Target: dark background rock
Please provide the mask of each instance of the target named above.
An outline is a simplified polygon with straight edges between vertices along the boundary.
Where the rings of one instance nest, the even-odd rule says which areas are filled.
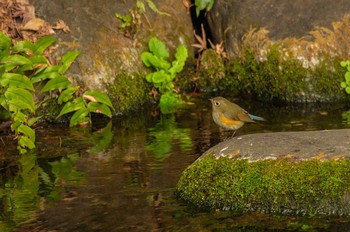
[[[321,26],[330,28],[332,22],[340,20],[344,15],[349,14],[350,10],[349,2],[344,0],[337,1],[327,0],[318,1],[314,0],[281,1],[277,0],[258,1],[252,0],[242,1],[216,0],[214,6],[208,13],[208,23],[211,35],[216,44],[225,41],[225,48],[228,53],[232,55],[235,44],[251,26],[256,28],[265,27],[269,32],[269,37],[273,40],[282,39],[288,37],[299,37],[308,36],[308,33],[315,27]]]

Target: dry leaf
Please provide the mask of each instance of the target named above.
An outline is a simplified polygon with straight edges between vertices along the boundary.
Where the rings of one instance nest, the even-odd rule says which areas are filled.
[[[52,28],[56,30],[62,30],[66,33],[69,33],[70,32],[70,28],[66,25],[64,21],[60,19],[60,20],[57,21],[55,25],[54,24]]]

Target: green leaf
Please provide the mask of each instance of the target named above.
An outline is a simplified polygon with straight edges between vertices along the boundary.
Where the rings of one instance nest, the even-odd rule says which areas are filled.
[[[341,61],[340,64],[342,67],[347,67],[349,65],[349,61]]]
[[[22,147],[27,147],[29,149],[33,149],[35,148],[35,144],[34,142],[36,141],[33,141],[29,138],[25,136],[20,136],[20,138],[18,140],[18,144]],[[19,149],[21,154],[26,153],[26,150]]]
[[[69,87],[71,84],[67,77],[63,76],[58,76],[60,77],[57,77],[48,81],[45,86],[41,89],[41,92],[44,92],[56,90],[61,90]]]
[[[42,116],[40,116],[38,117],[30,118],[27,123],[29,127],[30,126],[33,126],[36,122],[42,118]]]
[[[136,1],[136,6],[138,10],[139,13],[142,14],[146,12],[145,6],[143,1],[139,0]]]
[[[42,64],[46,64],[48,63],[47,59],[43,56],[39,56],[41,55],[37,56],[29,57],[29,59],[32,63],[33,65]]]
[[[66,102],[73,98],[73,94],[80,88],[76,86],[77,87],[69,87],[62,92],[59,97],[57,101],[58,101],[58,104],[63,104],[61,103]]]
[[[40,38],[34,43],[34,54],[36,55],[40,55],[51,45],[55,42],[57,41],[57,39],[51,36],[44,36]]]
[[[32,68],[32,61],[27,58],[23,56],[19,55],[15,54],[17,55],[10,55],[5,57],[0,61],[4,64],[6,71],[12,70],[14,68],[18,66],[25,65],[30,65]]]
[[[159,105],[162,113],[166,114],[175,112],[179,107],[183,105],[183,102],[180,96],[179,95],[172,92],[167,92],[163,94],[160,99]]]
[[[166,74],[164,70],[159,70],[161,71],[154,72],[152,78],[152,82],[154,83],[158,83],[163,82],[167,80],[168,74]]]
[[[35,108],[32,94],[28,91],[24,89],[13,87],[9,87],[5,93],[5,97],[6,97],[9,103],[10,107],[9,111],[15,111],[18,109],[27,109],[34,113]]]
[[[83,97],[89,99],[90,101],[103,103],[104,104],[108,106],[113,109],[115,109],[114,108],[110,100],[110,99],[107,94],[101,92],[97,90],[88,90],[84,92]]]
[[[87,117],[89,114],[88,108],[84,107],[75,112],[72,116],[70,120],[70,127],[72,127],[78,125],[78,124],[88,122],[86,123],[91,123],[91,121],[89,117]]]
[[[165,12],[159,11],[158,9],[152,0],[146,0],[147,3],[150,8],[151,9],[155,12],[161,15],[164,15],[169,16],[171,15]]]
[[[26,53],[26,54],[31,56],[34,52],[35,48],[35,46],[32,42],[25,40],[23,41],[21,41],[17,43],[17,44],[13,46],[13,50],[17,52],[22,52]]]
[[[11,87],[15,87],[27,89],[33,91],[34,91],[34,89],[33,85],[30,80],[27,76],[15,73],[5,73],[1,76],[0,81],[0,85],[4,87],[8,86]]]
[[[18,126],[15,126],[17,131],[17,127],[20,126],[21,124],[26,122],[27,121],[28,115],[20,111],[16,112],[15,114],[13,114],[12,118],[13,116],[13,121],[17,122],[15,123],[21,123],[19,124],[18,125]]]
[[[9,53],[10,48],[12,44],[12,40],[4,34],[5,33],[0,32],[0,60],[4,57],[8,55]]]
[[[81,53],[82,52],[76,51],[68,51],[61,59],[60,66],[58,70],[59,73],[63,74],[68,70],[71,65]]]
[[[17,132],[20,133],[24,134],[26,136],[33,142],[35,142],[35,131],[33,129],[26,125],[22,124],[17,128]]]
[[[62,76],[59,72],[58,74],[58,67],[56,66],[55,65],[53,69],[51,66],[47,68],[39,71],[40,72],[35,73],[33,77],[32,75],[31,81],[33,84],[47,79],[54,79],[59,77]]]
[[[206,9],[207,11],[211,11],[209,10],[211,9],[213,5],[215,0],[195,0],[196,12],[197,16],[199,16],[200,11]]]
[[[350,94],[350,87],[346,87],[345,90],[347,94]]]
[[[165,45],[162,41],[155,37],[152,37],[149,41],[149,50],[156,56],[161,59],[164,59],[169,57],[169,53]]]
[[[105,104],[100,103],[96,102],[89,102],[87,107],[90,113],[91,112],[96,113],[103,114],[110,118],[112,117],[112,114],[110,108]]]
[[[149,52],[142,52],[141,57],[141,59],[146,67],[151,67],[152,63],[151,65],[150,59],[152,59],[151,57],[154,55]]]
[[[346,84],[350,86],[350,72],[346,72],[345,75],[345,82],[348,83]]]
[[[84,101],[82,97],[78,97],[71,102],[67,102],[64,106],[59,114],[56,118],[56,119],[60,117],[65,114],[82,109],[82,108],[86,108],[85,105]]]
[[[176,52],[175,57],[178,61],[185,62],[188,56],[187,48],[182,44],[180,45],[179,45]]]
[[[346,82],[341,82],[341,88],[346,88],[347,86]]]

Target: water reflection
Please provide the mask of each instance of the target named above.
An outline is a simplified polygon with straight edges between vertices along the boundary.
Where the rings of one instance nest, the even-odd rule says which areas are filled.
[[[38,129],[38,149],[35,153],[14,159],[14,154],[3,160],[1,168],[1,187],[0,192],[1,202],[0,231],[35,231],[183,231],[218,231],[226,229],[244,231],[257,231],[290,227],[332,228],[332,223],[342,227],[345,223],[338,223],[314,219],[310,221],[298,218],[269,217],[265,215],[231,215],[227,212],[217,212],[203,213],[193,212],[174,198],[173,191],[182,171],[210,147],[230,136],[232,132],[222,131],[212,121],[209,101],[203,101],[175,114],[153,116],[147,113],[133,117],[121,118],[111,122],[105,122],[99,119],[93,128],[70,128],[59,126],[54,126]],[[342,109],[338,106],[277,106],[246,102],[240,102],[241,107],[270,120],[266,123],[248,124],[237,132],[237,136],[250,133],[278,131],[328,129],[349,127],[342,117]],[[12,151],[10,146],[2,149]]]

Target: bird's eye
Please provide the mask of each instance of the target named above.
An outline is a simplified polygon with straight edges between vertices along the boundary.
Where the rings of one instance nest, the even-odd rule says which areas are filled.
[[[215,105],[218,106],[220,105],[220,102],[215,102]]]

